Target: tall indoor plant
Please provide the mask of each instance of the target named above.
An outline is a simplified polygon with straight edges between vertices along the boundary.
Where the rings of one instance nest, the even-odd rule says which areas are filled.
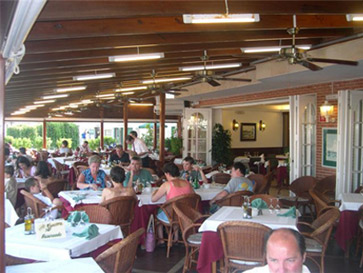
[[[231,133],[229,130],[225,130],[221,124],[217,123],[218,124],[215,124],[213,128],[212,139],[212,158],[214,163],[219,164],[223,164],[227,165],[231,164],[232,160],[231,151]]]

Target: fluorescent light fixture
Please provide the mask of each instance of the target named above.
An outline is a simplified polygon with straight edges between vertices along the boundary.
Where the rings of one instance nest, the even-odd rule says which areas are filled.
[[[21,115],[26,113],[28,112],[22,111],[16,111],[10,114],[13,115]]]
[[[78,108],[78,105],[73,103],[68,106],[71,108]]]
[[[101,94],[94,96],[98,98],[112,97],[115,95],[112,93],[109,94]]]
[[[363,21],[363,14],[347,14],[346,17],[347,21]]]
[[[122,93],[122,95],[131,95],[135,93],[136,92],[126,92]]]
[[[88,104],[93,103],[93,101],[89,99],[84,99],[86,100],[82,100],[81,103],[84,104]]]
[[[98,99],[100,100],[112,100],[116,98],[115,96],[110,96],[108,97],[102,97]]]
[[[142,90],[146,90],[147,88],[147,86],[135,86],[135,87],[119,88],[114,90],[117,92],[126,92],[131,91]]]
[[[82,81],[87,80],[102,79],[111,78],[115,77],[115,73],[105,73],[101,74],[93,74],[85,75],[75,76],[74,75],[73,80]]]
[[[141,83],[146,84],[159,83],[163,82],[180,81],[190,80],[192,78],[190,77],[178,77],[176,78],[161,78],[157,79],[156,77],[156,79],[146,80],[141,81]]]
[[[42,104],[53,103],[57,100],[45,100],[41,101],[35,101],[34,104]]]
[[[64,112],[65,115],[73,115],[73,113],[71,112]]]
[[[240,63],[228,63],[224,64],[209,65],[203,66],[204,65],[195,66],[191,66],[179,67],[179,71],[198,71],[206,69],[208,70],[219,69],[234,68],[242,66],[242,64]]]
[[[45,105],[28,105],[23,108],[28,109],[36,109]]]
[[[282,46],[273,46],[271,47],[253,47],[241,48],[241,51],[244,53],[253,53],[274,52],[278,52],[282,49],[280,48],[289,48],[289,46],[285,46],[281,47]],[[299,49],[307,50],[311,48],[311,45],[296,45],[296,48],[301,48]]]
[[[63,117],[63,115],[59,114],[55,114],[52,116],[59,117]]]
[[[259,22],[260,20],[259,14],[184,14],[183,17],[183,22],[186,24],[193,24],[218,23],[240,23],[255,22]]]
[[[149,103],[130,103],[131,106],[152,106],[155,104]]]
[[[126,62],[131,61],[148,60],[164,58],[164,53],[147,53],[145,54],[132,54],[128,55],[112,56],[109,57],[109,62]]]
[[[59,93],[68,92],[77,91],[81,91],[86,89],[86,86],[73,86],[75,87],[72,87],[58,88],[54,90]]]
[[[62,110],[59,106],[58,108],[52,108],[51,110],[53,111],[57,111]]]
[[[69,94],[58,94],[60,95],[55,95],[43,96],[42,99],[51,99],[64,98],[69,96]]]
[[[167,98],[165,99],[174,99],[175,97],[175,95],[173,94],[169,94],[167,93],[165,97]]]

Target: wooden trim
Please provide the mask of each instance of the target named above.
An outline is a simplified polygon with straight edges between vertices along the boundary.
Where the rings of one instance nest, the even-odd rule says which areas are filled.
[[[47,134],[46,130],[47,128],[47,124],[46,120],[43,120],[43,149],[46,149],[47,147],[47,139],[46,141]]]
[[[165,93],[160,93],[160,131],[159,136],[160,146],[159,144],[160,150],[159,154],[160,156],[160,162],[162,167],[164,165],[165,153]]]
[[[0,187],[0,215],[4,216],[4,182],[3,184],[4,178],[4,168],[5,164],[4,159],[4,137],[5,133],[4,128],[5,121],[4,123],[5,114],[4,116],[5,106],[5,61],[0,54],[0,182],[1,180]],[[5,272],[5,217],[1,217],[0,222],[0,272]]]

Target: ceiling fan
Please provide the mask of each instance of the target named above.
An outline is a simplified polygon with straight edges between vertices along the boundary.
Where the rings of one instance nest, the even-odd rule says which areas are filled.
[[[207,50],[204,50],[204,53],[201,59],[203,63],[203,69],[196,72],[196,76],[192,79],[192,82],[185,84],[182,85],[184,86],[188,86],[196,84],[205,82],[214,87],[220,86],[221,84],[217,81],[232,81],[247,82],[251,82],[251,79],[233,78],[228,77],[224,75],[217,75],[214,71],[210,70],[208,70],[207,65],[208,59],[209,61],[209,57],[207,54]],[[222,69],[223,67],[219,68],[213,68],[216,69]]]
[[[314,62],[329,63],[345,65],[357,66],[359,62],[353,61],[336,59],[332,59],[320,58],[309,57],[306,50],[296,47],[295,40],[296,35],[298,34],[299,30],[296,23],[296,15],[293,15],[293,27],[286,30],[292,37],[292,43],[291,47],[281,48],[279,54],[271,59],[278,59],[287,60],[289,64],[299,64],[313,71],[317,71],[323,68],[313,63]]]

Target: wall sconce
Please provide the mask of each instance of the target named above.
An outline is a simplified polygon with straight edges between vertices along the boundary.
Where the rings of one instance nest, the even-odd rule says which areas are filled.
[[[334,107],[333,105],[329,104],[330,103],[326,100],[322,106],[320,106],[320,115],[324,118],[326,122],[329,122],[329,118],[333,115]]]
[[[264,131],[266,129],[266,125],[261,119],[259,122],[259,129],[260,131]]]
[[[239,129],[239,123],[234,119],[232,123],[232,127],[233,131],[235,131]]]

